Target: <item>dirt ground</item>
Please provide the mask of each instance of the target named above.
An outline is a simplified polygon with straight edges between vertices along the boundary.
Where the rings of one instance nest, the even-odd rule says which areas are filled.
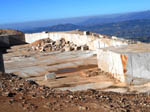
[[[2,74],[0,78],[0,111],[3,112],[56,112],[149,112],[150,108],[150,96],[148,93],[144,93],[136,94],[134,92],[129,94],[122,93],[106,92],[102,92],[97,90],[91,89],[84,91],[80,91],[72,92],[67,90],[65,91],[56,90],[45,86],[41,86],[36,83],[36,82],[32,81],[28,81],[13,74]]]

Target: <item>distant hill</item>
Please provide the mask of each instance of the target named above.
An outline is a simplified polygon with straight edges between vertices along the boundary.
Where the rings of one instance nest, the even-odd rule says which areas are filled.
[[[81,25],[67,24],[53,25],[55,26],[46,27],[36,28],[33,30],[25,31],[28,32],[34,32],[49,31],[51,32],[56,31],[65,31],[78,29],[83,30],[87,30],[93,32],[109,35],[112,35],[120,37],[129,38],[135,40],[139,40],[145,42],[150,42],[150,19],[142,19],[138,20],[132,20],[120,22],[114,23],[94,25],[87,25],[85,26]]]
[[[28,31],[30,30],[34,30],[36,28],[43,27],[47,27],[56,25],[61,24],[72,24],[82,26],[80,25],[85,26],[96,25],[100,24],[113,23],[124,21],[132,20],[143,19],[150,19],[150,11],[142,11],[140,12],[135,12],[119,14],[103,15],[92,16],[80,17],[69,18],[59,19],[55,19],[36,21],[27,22],[11,24],[6,24],[0,25],[0,28],[8,28],[15,29],[23,31],[28,30]]]
[[[120,37],[128,38],[137,39],[142,41],[149,40],[150,38],[150,19],[142,19],[138,20],[133,20],[120,22],[116,23],[112,23],[101,25],[95,25],[84,28],[90,31],[104,34],[117,36]]]
[[[58,25],[50,26],[46,27],[42,27],[36,28],[29,30],[31,29],[27,30],[24,30],[24,32],[28,33],[39,32],[46,31],[51,32],[55,31],[53,32],[58,31],[65,31],[78,29],[82,29],[82,27],[77,25],[71,24],[60,24]]]
[[[132,20],[145,19],[150,19],[150,11],[144,11],[140,12],[134,12],[130,13],[116,14],[101,16],[95,16],[88,18],[86,18],[88,19],[78,24],[79,25],[89,25],[87,26],[92,25],[103,24],[110,23],[114,23],[124,21]]]

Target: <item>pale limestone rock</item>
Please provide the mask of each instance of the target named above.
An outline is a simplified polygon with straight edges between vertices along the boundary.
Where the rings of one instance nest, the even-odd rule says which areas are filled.
[[[55,44],[56,46],[61,45],[61,41],[59,40],[57,40]]]
[[[66,52],[70,51],[70,47],[69,46],[66,46],[64,47],[65,51],[68,51]]]

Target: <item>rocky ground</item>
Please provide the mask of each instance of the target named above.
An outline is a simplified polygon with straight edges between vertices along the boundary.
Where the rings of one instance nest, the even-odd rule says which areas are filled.
[[[150,95],[147,93],[139,94],[131,93],[125,94],[110,92],[103,92],[96,90],[91,89],[86,91],[79,91],[75,92],[67,91],[61,91],[46,87],[47,86],[41,86],[36,83],[36,82],[29,80],[28,81],[13,74],[1,74],[0,79],[0,111],[3,112],[24,112],[22,111],[29,112],[81,112],[148,112],[150,109]]]

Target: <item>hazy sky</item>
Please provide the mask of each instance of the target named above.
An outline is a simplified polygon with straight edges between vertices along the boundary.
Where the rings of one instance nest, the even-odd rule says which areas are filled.
[[[78,16],[82,16],[95,15],[99,14],[99,15],[103,14],[120,13],[125,12],[140,11],[149,10],[150,8],[150,0],[0,0],[0,24],[8,23],[19,22],[35,20],[51,19],[58,18],[74,17]]]

